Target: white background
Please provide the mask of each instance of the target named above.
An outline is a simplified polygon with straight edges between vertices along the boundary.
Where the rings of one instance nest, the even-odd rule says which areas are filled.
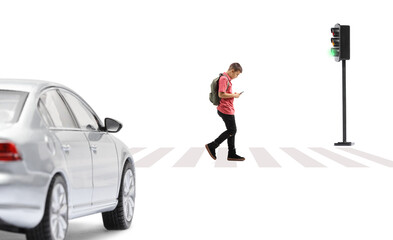
[[[244,95],[235,101],[239,146],[291,145],[296,144],[313,145],[330,144],[342,140],[341,127],[341,63],[336,63],[330,55],[330,28],[338,23],[351,25],[351,60],[347,62],[348,96],[348,140],[367,146],[386,141],[393,134],[392,117],[389,111],[393,96],[389,87],[393,77],[389,59],[393,52],[393,33],[390,29],[392,20],[388,1],[240,1],[105,1],[3,1],[0,6],[0,77],[38,79],[58,82],[67,85],[83,96],[102,118],[109,116],[124,122],[124,131],[117,134],[131,146],[199,146],[214,139],[224,127],[208,97],[211,80],[227,69],[232,62],[240,62],[245,71],[234,83],[234,91],[245,91]]]
[[[338,23],[351,25],[351,60],[347,62],[348,112],[348,140],[356,142],[358,148],[392,159],[391,137],[393,133],[391,107],[393,100],[392,87],[393,75],[390,59],[393,53],[393,18],[389,1],[345,1],[341,0],[313,1],[300,0],[262,1],[205,0],[193,1],[168,0],[132,1],[52,1],[1,1],[0,6],[0,78],[23,78],[53,81],[69,86],[83,97],[94,108],[101,118],[112,117],[124,123],[124,129],[116,135],[132,147],[185,147],[202,146],[216,137],[225,128],[208,99],[210,82],[233,62],[240,62],[244,71],[233,83],[235,92],[245,91],[241,98],[235,100],[236,116],[238,126],[237,145],[239,150],[252,146],[329,146],[342,139],[341,124],[341,65],[330,56],[330,28]],[[288,191],[295,188],[303,198],[298,199],[298,204],[304,207],[309,205],[310,190],[301,184],[310,181],[329,183],[329,179],[335,179],[329,188],[322,188],[317,200],[326,206],[336,197],[336,190],[344,194],[348,202],[359,200],[365,219],[375,217],[376,221],[367,221],[368,226],[335,229],[347,239],[354,239],[348,235],[354,228],[381,233],[380,224],[386,216],[384,212],[390,205],[386,200],[392,198],[381,185],[388,187],[380,178],[387,177],[392,183],[391,172],[367,171],[371,185],[364,189],[359,182],[352,194],[346,194],[346,187],[340,183],[348,177],[361,180],[363,175],[349,170],[345,173],[330,172],[323,174],[278,171],[280,181],[274,186],[275,175],[270,172],[262,180],[273,183],[269,187],[281,188],[278,196],[290,199]],[[144,222],[142,216],[158,217],[142,211],[149,209],[147,198],[154,193],[139,196],[140,206],[133,227],[134,239],[142,239],[147,228],[154,236],[154,229],[169,226],[172,219],[170,214],[157,226]],[[283,230],[277,239],[291,239],[303,236],[297,232],[285,232],[285,229],[296,227],[297,218],[289,212],[282,221],[276,220]],[[138,190],[154,186],[146,176],[156,176],[144,169],[141,175],[148,182],[140,183]],[[258,184],[250,184],[245,179],[240,193],[246,194],[249,185],[251,198]],[[323,224],[344,220],[337,216],[328,215]],[[293,174],[299,179],[299,184],[283,185]],[[363,217],[359,214],[348,215],[345,222],[358,221]],[[192,221],[192,226],[204,221],[207,215],[197,215]],[[254,235],[273,238],[274,233],[257,230]],[[319,220],[312,209],[302,208],[305,215]],[[376,189],[371,199],[362,195],[362,191]],[[257,201],[265,199],[258,195],[248,206],[255,210]],[[324,239],[311,234],[302,239]],[[334,201],[332,206],[340,211],[342,205]],[[230,178],[226,173],[218,172],[223,179]],[[393,236],[387,228],[382,236]],[[243,170],[239,177],[253,174]],[[156,174],[167,177],[173,171]],[[206,229],[214,236],[219,237],[213,229]],[[183,210],[174,208],[170,210],[178,214]],[[206,231],[195,225],[195,232]],[[223,196],[215,196],[221,200],[231,200]],[[175,195],[176,186],[168,192]],[[233,207],[243,206],[240,200]],[[174,173],[174,176],[181,177],[183,173]],[[251,222],[241,219],[242,225]],[[274,210],[276,201],[270,200]],[[228,234],[234,239],[241,236]],[[371,207],[377,208],[377,212],[371,211]],[[310,174],[317,179],[309,180]],[[357,237],[366,236],[359,232]],[[207,193],[210,185],[206,182]],[[316,223],[309,219],[306,223]],[[216,175],[210,174],[212,180]]]

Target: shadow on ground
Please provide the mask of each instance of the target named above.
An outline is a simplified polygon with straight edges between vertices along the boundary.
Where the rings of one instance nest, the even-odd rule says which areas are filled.
[[[105,229],[101,223],[97,223],[93,222],[94,223],[85,222],[81,223],[80,221],[75,222],[71,221],[68,230],[67,236],[66,240],[81,240],[79,239],[88,240],[113,239],[124,231],[109,231]],[[10,233],[11,232],[0,231],[0,240],[24,240],[26,239],[24,234]],[[130,229],[125,231],[132,231]]]

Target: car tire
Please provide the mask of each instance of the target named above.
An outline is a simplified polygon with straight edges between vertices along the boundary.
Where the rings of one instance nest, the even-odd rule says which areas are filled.
[[[68,229],[68,198],[67,189],[65,181],[61,176],[58,175],[53,178],[49,188],[45,205],[45,210],[44,215],[41,221],[35,228],[26,230],[26,240],[62,240],[66,238],[66,234]]]
[[[107,230],[122,230],[127,229],[130,227],[134,213],[135,193],[135,181],[134,168],[131,163],[127,161],[124,167],[122,175],[119,193],[118,198],[118,203],[116,208],[112,211],[102,213],[102,217],[104,226]]]

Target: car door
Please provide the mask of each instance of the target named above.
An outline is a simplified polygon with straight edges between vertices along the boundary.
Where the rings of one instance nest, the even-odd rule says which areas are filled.
[[[103,205],[113,203],[117,197],[119,178],[120,178],[119,173],[118,159],[116,147],[113,140],[106,131],[100,129],[100,126],[98,118],[88,105],[84,101],[74,94],[65,90],[61,90],[61,93],[70,107],[78,123],[80,128],[85,134],[89,142],[93,161],[93,184],[94,186],[92,200],[93,205]]]
[[[76,123],[64,102],[57,89],[53,89],[43,93],[40,97],[38,107],[44,120],[48,126],[50,131],[57,138],[61,145],[61,150],[64,154],[69,182],[68,181],[70,210],[75,211],[88,207],[90,207],[93,188],[92,173],[92,160],[88,141],[83,131],[80,131]]]

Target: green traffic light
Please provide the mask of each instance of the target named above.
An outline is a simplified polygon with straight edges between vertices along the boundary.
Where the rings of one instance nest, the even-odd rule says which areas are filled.
[[[334,57],[339,56],[339,49],[337,48],[331,48],[330,55]]]

